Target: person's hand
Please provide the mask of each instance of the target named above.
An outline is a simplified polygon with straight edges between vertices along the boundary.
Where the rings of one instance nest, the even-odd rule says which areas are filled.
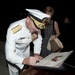
[[[51,39],[55,39],[56,37],[57,36],[53,35],[52,34]]]
[[[39,36],[35,33],[33,33],[32,36],[32,41],[36,40],[38,37]]]
[[[43,59],[43,57],[42,57],[38,54],[34,54],[35,59],[36,57],[37,62]]]
[[[37,61],[38,60],[34,57],[27,57],[29,58],[25,58],[22,63],[24,64],[31,65],[35,65],[35,64]]]

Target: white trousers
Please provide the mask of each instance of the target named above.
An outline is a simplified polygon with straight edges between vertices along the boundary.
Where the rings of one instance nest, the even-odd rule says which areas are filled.
[[[19,75],[19,69],[9,64],[8,63],[9,74],[12,75]]]

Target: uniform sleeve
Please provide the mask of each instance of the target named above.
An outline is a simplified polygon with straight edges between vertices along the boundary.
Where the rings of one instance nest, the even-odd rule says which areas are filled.
[[[15,47],[15,38],[16,40],[15,34],[12,33],[11,29],[8,29],[6,37],[5,49],[6,59],[12,63],[17,64],[21,64],[24,58],[23,58],[19,56],[15,53],[16,48]]]
[[[33,42],[34,44],[34,53],[36,53],[40,54],[41,50],[42,41],[42,37],[39,33],[38,35],[38,39],[37,39]]]

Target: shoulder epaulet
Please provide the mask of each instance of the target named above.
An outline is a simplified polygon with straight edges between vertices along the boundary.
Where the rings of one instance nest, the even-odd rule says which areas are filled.
[[[22,26],[21,25],[17,25],[17,26],[11,29],[13,33],[14,34],[22,29]]]

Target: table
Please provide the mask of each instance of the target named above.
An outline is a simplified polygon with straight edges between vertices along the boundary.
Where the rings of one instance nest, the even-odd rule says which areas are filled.
[[[50,70],[45,69],[47,70],[43,69],[42,69],[31,67],[29,68],[25,71],[24,71],[19,75],[75,75],[75,72],[73,71],[66,71],[62,70],[64,71],[60,71],[58,70],[59,71],[54,70],[56,71]]]

